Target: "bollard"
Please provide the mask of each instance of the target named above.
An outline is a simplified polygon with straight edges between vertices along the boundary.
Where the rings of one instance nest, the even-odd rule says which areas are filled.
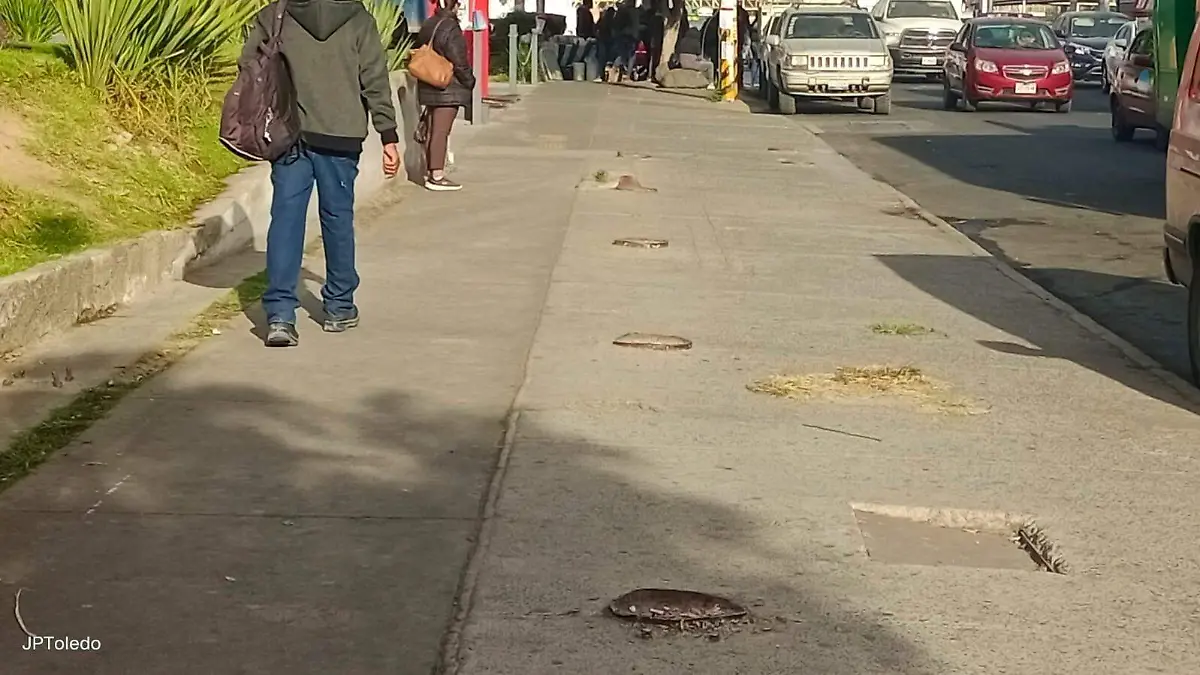
[[[474,126],[486,124],[487,111],[482,99],[482,84],[488,75],[484,70],[484,50],[488,48],[484,43],[484,31],[476,28],[473,32],[473,67],[476,77],[476,85],[472,90],[472,111],[471,124]]]
[[[530,84],[537,84],[539,77],[539,58],[538,31],[536,27],[530,36],[531,42],[531,67]]]
[[[509,67],[510,89],[511,93],[515,96],[518,92],[519,74],[519,66],[518,62],[519,48],[518,28],[516,23],[509,24]]]

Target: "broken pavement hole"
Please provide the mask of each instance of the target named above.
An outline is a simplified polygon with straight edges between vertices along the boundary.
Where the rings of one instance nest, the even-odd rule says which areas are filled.
[[[625,174],[619,177],[616,184],[615,189],[619,191],[642,192],[657,192],[657,188],[643,186],[634,176]]]
[[[865,504],[850,504],[869,559],[886,564],[964,567],[1029,571],[1047,571],[1065,575],[1067,569],[1063,557],[1041,529],[1028,516],[997,512]]]
[[[901,204],[897,204],[880,210],[887,215],[910,218],[916,220],[923,220],[919,209],[913,206]]]
[[[609,606],[610,611],[619,618],[657,623],[672,624],[730,619],[744,617],[749,613],[744,607],[728,599],[695,591],[668,589],[648,589],[644,588],[629,592],[613,600]]]
[[[633,333],[628,333],[619,337],[613,341],[613,345],[658,350],[686,350],[692,348],[692,342],[688,339],[676,336],[655,334]]]
[[[663,248],[668,246],[668,240],[636,237],[624,238],[614,240],[612,244],[618,246],[656,249]]]

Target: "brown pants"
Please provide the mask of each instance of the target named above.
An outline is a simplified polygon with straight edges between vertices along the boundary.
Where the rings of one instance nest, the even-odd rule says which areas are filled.
[[[458,106],[449,107],[432,107],[428,108],[429,116],[428,138],[426,144],[426,167],[429,172],[445,170],[449,135],[458,112]]]

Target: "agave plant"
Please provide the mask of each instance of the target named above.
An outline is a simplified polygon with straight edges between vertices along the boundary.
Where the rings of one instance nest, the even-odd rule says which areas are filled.
[[[227,66],[230,42],[240,38],[242,29],[262,6],[261,0],[52,0],[73,65],[85,84],[96,89],[112,91],[115,87],[133,85],[172,73],[204,74],[215,72]]]
[[[0,0],[0,22],[6,30],[8,39],[14,42],[33,44],[48,43],[59,31],[59,21],[51,0]]]
[[[412,44],[412,36],[404,36],[394,48],[390,48],[393,33],[399,24],[403,13],[403,7],[398,0],[363,0],[365,5],[375,20],[387,58],[389,71],[395,71],[405,67]]]

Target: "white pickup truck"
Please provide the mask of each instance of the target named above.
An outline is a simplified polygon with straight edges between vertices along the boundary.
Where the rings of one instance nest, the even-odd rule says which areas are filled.
[[[960,30],[965,17],[961,3],[957,0],[878,0],[870,11],[882,33],[891,55],[895,74],[920,74],[936,80],[940,79],[947,50]]]

